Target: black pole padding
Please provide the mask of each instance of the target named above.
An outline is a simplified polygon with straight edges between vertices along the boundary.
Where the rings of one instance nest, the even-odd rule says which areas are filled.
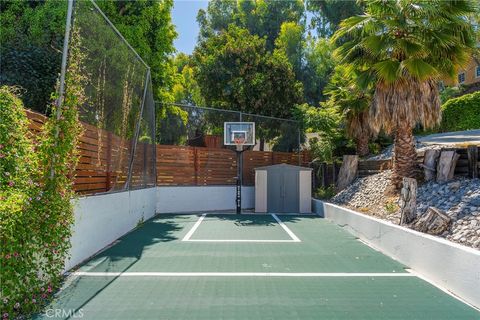
[[[237,170],[236,189],[236,214],[241,214],[241,176],[242,172],[241,167],[241,157],[242,151],[236,151],[237,157]]]

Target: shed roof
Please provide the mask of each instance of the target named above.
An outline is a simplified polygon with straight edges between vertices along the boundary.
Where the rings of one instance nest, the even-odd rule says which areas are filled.
[[[314,169],[306,167],[298,166],[287,164],[281,163],[283,164],[279,164],[268,166],[258,167],[253,170],[266,170],[266,171],[270,170],[274,170],[278,169],[287,170],[308,171],[312,171]]]

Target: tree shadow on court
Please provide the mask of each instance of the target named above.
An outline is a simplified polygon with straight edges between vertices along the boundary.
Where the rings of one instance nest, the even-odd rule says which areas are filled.
[[[254,214],[250,213],[244,214],[226,214],[217,213],[213,214],[208,214],[206,218],[215,218],[221,220],[228,221],[232,221],[235,225],[242,226],[263,226],[277,226],[278,222],[274,219],[272,215],[268,213],[264,214]],[[295,223],[300,221],[300,219],[311,218],[315,218],[316,219],[321,217],[312,214],[308,215],[296,215],[290,214],[286,215],[278,214],[277,215],[282,222],[286,222]]]
[[[161,219],[155,218],[147,221],[132,231],[120,238],[82,265],[80,271],[83,267],[90,272],[126,272],[139,261],[146,250],[156,244],[178,240],[176,233],[183,229],[179,224],[192,217],[184,216],[166,216]],[[119,276],[115,276],[83,277],[81,276],[76,278],[68,277],[65,280],[64,288],[57,292],[53,302],[44,309],[44,313],[35,315],[32,319],[51,319],[53,313],[55,319],[69,319],[78,318],[83,307],[108,287],[116,281]],[[58,314],[54,315],[55,310],[60,310]]]
[[[213,219],[224,221],[229,221],[233,222],[236,226],[247,226],[251,227],[258,226],[274,226],[278,224],[271,215],[267,214],[263,215],[247,214],[223,214],[219,213],[217,214],[208,214],[206,219],[215,218]]]

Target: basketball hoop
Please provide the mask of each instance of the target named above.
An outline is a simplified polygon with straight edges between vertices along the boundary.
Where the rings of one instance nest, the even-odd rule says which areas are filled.
[[[237,178],[236,176],[236,213],[239,214],[241,213],[241,195],[242,191],[241,187],[241,183],[243,172],[242,160],[243,146],[255,146],[255,122],[224,122],[224,145],[229,146],[235,146],[236,148]]]
[[[236,150],[240,152],[241,151],[243,150],[243,147],[245,143],[245,137],[243,136],[238,136],[234,138],[234,143],[236,146]]]

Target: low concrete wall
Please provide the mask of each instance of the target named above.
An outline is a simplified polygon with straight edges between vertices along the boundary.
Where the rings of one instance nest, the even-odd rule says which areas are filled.
[[[70,251],[71,257],[66,263],[65,270],[72,268],[110,244],[120,237],[133,229],[141,219],[146,220],[150,218],[155,214],[156,194],[156,188],[149,188],[140,190],[122,192],[85,197],[75,200],[75,210],[74,208],[75,220],[71,242],[72,246]]]
[[[376,249],[404,264],[429,281],[447,290],[476,307],[480,308],[480,251],[453,243],[447,240],[422,233],[378,219],[335,205],[317,200],[312,200],[313,211],[321,216],[329,219],[346,229]]]
[[[235,210],[236,186],[161,186],[157,188],[157,198],[156,213],[173,213],[192,212],[207,211],[230,210]],[[250,209],[254,208],[254,186],[242,187],[242,208],[246,209]]]

